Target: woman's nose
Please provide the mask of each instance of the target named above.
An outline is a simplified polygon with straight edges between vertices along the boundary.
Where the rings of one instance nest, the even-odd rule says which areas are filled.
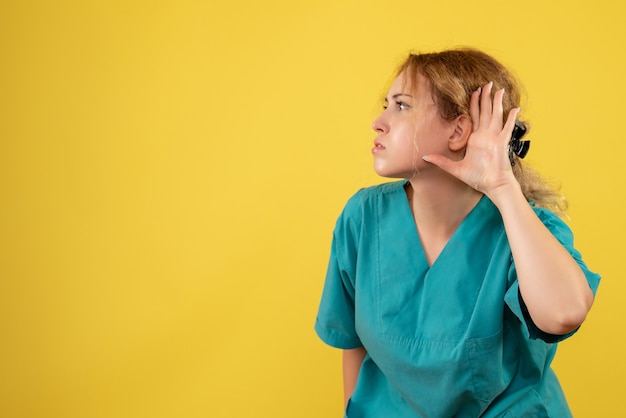
[[[384,117],[384,111],[383,114],[382,114],[376,118],[372,124],[372,128],[375,132],[380,133],[387,133],[389,129],[388,123],[387,122]]]

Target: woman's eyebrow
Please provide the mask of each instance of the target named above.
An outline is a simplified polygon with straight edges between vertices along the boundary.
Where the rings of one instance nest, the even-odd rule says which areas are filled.
[[[394,100],[398,98],[403,96],[407,97],[412,98],[412,96],[408,94],[402,93],[397,93],[392,96],[391,99]],[[387,102],[389,101],[388,98],[384,98],[385,102]]]
[[[391,96],[391,100],[395,100],[400,97],[404,96],[405,97],[413,98],[414,97],[409,94],[403,93],[398,93]],[[388,103],[389,101],[389,99],[385,97],[385,103]]]

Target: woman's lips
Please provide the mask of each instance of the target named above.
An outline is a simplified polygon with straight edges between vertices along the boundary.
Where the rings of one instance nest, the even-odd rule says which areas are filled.
[[[384,150],[385,148],[380,141],[376,140],[374,143],[374,147],[372,149],[372,153],[375,153]]]

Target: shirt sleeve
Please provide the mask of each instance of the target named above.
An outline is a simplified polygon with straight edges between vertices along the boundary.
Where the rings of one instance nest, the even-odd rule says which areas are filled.
[[[315,324],[315,330],[319,337],[327,344],[334,347],[344,349],[351,349],[361,347],[362,345],[355,328],[355,286],[357,247],[358,243],[358,229],[359,221],[349,214],[355,212],[354,207],[355,199],[352,199],[348,204],[339,218],[335,227],[325,282]]]
[[[560,342],[576,333],[578,329],[564,335],[555,335],[546,333],[539,329],[533,322],[519,290],[519,285],[515,265],[512,261],[509,271],[509,275],[508,279],[511,284],[505,296],[505,301],[509,308],[521,322],[525,324],[526,336],[531,339],[540,339],[550,343]],[[572,231],[560,218],[550,211],[546,209],[536,208],[535,210],[540,219],[549,230],[572,256],[581,268],[594,295],[596,294],[600,280],[600,276],[589,269],[583,260],[581,254],[574,247],[574,240]]]

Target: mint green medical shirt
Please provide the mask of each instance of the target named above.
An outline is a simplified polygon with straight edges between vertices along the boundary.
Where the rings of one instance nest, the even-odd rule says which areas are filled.
[[[543,333],[532,322],[519,293],[515,267],[499,210],[484,196],[461,224],[430,268],[427,262],[404,190],[405,180],[362,189],[349,200],[336,224],[326,279],[315,327],[320,338],[329,345],[343,349],[364,347],[367,351],[354,392],[347,406],[345,417],[401,418],[418,417],[440,418],[461,417],[567,417],[571,415],[559,383],[550,366],[556,350],[556,343],[572,334],[556,336]],[[536,214],[579,264],[595,294],[600,277],[589,270],[573,246],[573,236],[568,226],[549,210],[534,208]]]

